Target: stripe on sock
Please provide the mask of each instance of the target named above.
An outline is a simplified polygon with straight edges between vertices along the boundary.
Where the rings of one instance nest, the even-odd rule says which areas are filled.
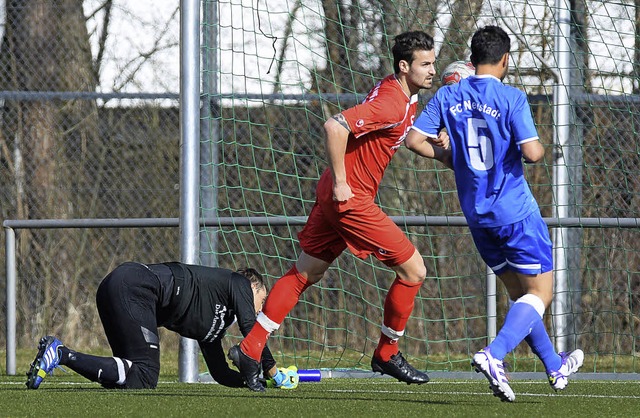
[[[118,380],[115,384],[122,385],[126,382],[126,375],[125,366],[122,360],[123,359],[121,359],[117,357],[113,357],[117,365],[118,373]],[[132,363],[130,361],[126,360],[128,362],[129,368]]]
[[[392,329],[382,324],[381,328],[381,332],[386,336],[392,340],[397,340],[404,335],[405,330],[397,331]]]
[[[544,314],[545,308],[544,302],[538,296],[528,293],[519,298],[515,303],[525,303],[533,307],[540,316],[542,318]]]
[[[269,318],[268,318],[262,311],[258,313],[257,319],[256,319],[259,324],[270,334],[279,329],[280,325]]]

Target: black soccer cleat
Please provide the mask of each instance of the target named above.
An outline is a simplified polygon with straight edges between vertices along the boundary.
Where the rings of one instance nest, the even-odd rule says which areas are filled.
[[[261,363],[248,356],[240,349],[239,345],[234,345],[229,350],[228,357],[238,369],[242,377],[249,389],[255,392],[265,392],[265,387],[259,378],[261,370]]]
[[[402,382],[406,382],[408,384],[423,384],[429,382],[430,379],[426,373],[419,371],[409,364],[403,357],[401,351],[392,356],[389,361],[385,362],[373,356],[371,362],[372,371],[392,376]]]

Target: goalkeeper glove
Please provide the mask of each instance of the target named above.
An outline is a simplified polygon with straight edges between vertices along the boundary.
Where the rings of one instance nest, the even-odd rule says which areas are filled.
[[[299,378],[296,366],[291,366],[287,368],[279,368],[277,374],[267,380],[267,387],[270,388],[293,389],[298,388]]]

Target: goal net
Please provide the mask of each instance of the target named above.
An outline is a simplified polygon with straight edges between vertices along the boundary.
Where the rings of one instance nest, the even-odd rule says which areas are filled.
[[[526,176],[547,220],[569,217],[586,220],[568,227],[549,223],[553,238],[564,245],[555,254],[564,254],[556,296],[563,306],[554,305],[545,317],[549,332],[568,348],[579,346],[586,352],[585,370],[638,372],[637,347],[640,336],[640,233],[637,227],[607,227],[599,220],[640,217],[640,162],[637,134],[640,118],[637,7],[624,2],[586,1],[571,2],[570,32],[558,32],[562,11],[570,3],[562,1],[304,1],[220,1],[203,1],[202,73],[204,108],[202,119],[201,214],[205,219],[234,218],[236,223],[202,227],[201,261],[232,268],[250,265],[264,273],[270,286],[293,265],[301,251],[296,237],[314,202],[316,181],[327,166],[322,125],[326,119],[360,101],[376,81],[393,72],[390,50],[395,35],[408,30],[423,30],[435,37],[438,71],[454,60],[468,59],[470,35],[480,26],[494,23],[506,29],[512,40],[511,71],[505,82],[527,92],[546,154],[544,163],[526,167]],[[397,152],[381,186],[377,201],[386,213],[395,218],[424,257],[428,272],[399,348],[416,368],[429,370],[469,370],[469,355],[488,344],[487,271],[465,226],[407,222],[412,217],[461,217],[452,172],[403,148]],[[395,274],[374,258],[359,260],[345,250],[318,284],[308,289],[269,343],[278,361],[304,368],[367,368],[380,333],[383,301]],[[524,344],[511,357],[516,370],[544,370]],[[498,284],[496,324],[501,325],[508,304],[505,290]],[[556,113],[558,94],[568,94],[569,118],[559,121]],[[568,68],[561,68],[555,43],[568,42]],[[420,95],[420,109],[440,85]],[[563,170],[568,183],[558,187],[558,170]],[[557,138],[560,125],[568,130],[568,138]]]

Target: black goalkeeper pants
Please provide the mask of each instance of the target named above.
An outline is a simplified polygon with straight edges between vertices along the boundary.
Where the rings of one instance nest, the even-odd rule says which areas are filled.
[[[131,361],[132,365],[127,374],[125,384],[111,387],[138,389],[149,388],[155,388],[158,382],[160,367],[160,350],[156,314],[156,310],[161,292],[159,278],[145,266],[137,263],[128,262],[119,266],[104,278],[98,288],[96,297],[97,307],[106,335],[114,356],[122,359]]]

